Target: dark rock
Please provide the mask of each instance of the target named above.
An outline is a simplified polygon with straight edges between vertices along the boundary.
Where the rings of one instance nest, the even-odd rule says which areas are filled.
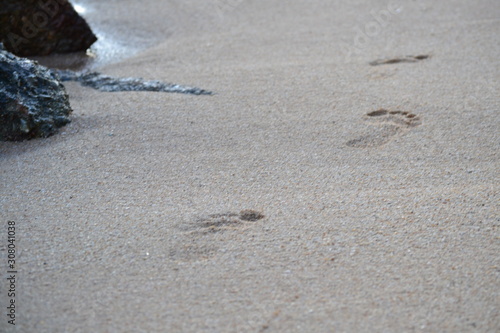
[[[69,115],[72,112],[66,92],[56,75],[49,70],[28,59],[19,58],[4,50],[0,45],[0,140],[7,141],[17,141],[40,137],[46,137],[55,133],[59,127],[63,126],[70,122]]]
[[[144,80],[140,78],[116,78],[95,72],[78,73],[67,70],[53,70],[58,74],[62,81],[76,81],[83,85],[100,91],[107,92],[132,91],[140,91],[163,92],[179,93],[199,95],[211,95],[213,92],[198,88],[185,86],[153,80]]]
[[[3,42],[7,50],[19,56],[47,55],[54,53],[66,53],[80,51],[86,51],[97,39],[84,19],[78,14],[67,0],[0,0],[0,42]]]

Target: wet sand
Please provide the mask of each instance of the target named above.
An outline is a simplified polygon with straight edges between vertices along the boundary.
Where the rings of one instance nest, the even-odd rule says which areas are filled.
[[[16,222],[18,242],[18,315],[15,329],[2,318],[0,332],[493,332],[500,330],[499,146],[499,6],[496,0],[439,2],[321,1],[151,1],[148,7],[133,0],[105,2],[81,1],[82,5],[95,6],[99,15],[88,12],[88,22],[110,34],[115,42],[137,38],[146,42],[147,49],[117,63],[103,61],[96,66],[100,72],[119,77],[140,77],[200,87],[214,92],[213,97],[147,92],[104,93],[69,82],[67,88],[74,111],[72,123],[50,139],[0,144],[0,212],[5,238],[8,219]],[[6,273],[6,241],[2,242],[1,270]],[[6,285],[2,283],[0,301],[7,305]],[[251,214],[244,209],[263,213],[263,219]]]

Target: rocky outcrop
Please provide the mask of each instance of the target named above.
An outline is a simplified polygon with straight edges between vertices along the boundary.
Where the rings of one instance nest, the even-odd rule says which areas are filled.
[[[95,72],[85,72],[81,73],[65,70],[53,70],[58,74],[62,81],[78,81],[81,85],[105,92],[141,91],[160,92],[178,93],[198,95],[212,95],[211,91],[206,90],[194,87],[185,86],[177,84],[163,82],[155,80],[146,80],[139,78],[117,78]]]
[[[97,39],[84,19],[78,14],[67,0],[0,0],[0,42],[3,42],[7,50],[19,56],[47,55],[54,53],[63,53],[83,51],[89,48]]]
[[[33,61],[17,57],[4,50],[0,45],[0,140],[7,141],[17,141],[41,137],[47,137],[55,133],[57,129],[70,122],[69,116],[72,111],[69,102],[64,86],[60,82],[55,74]]]

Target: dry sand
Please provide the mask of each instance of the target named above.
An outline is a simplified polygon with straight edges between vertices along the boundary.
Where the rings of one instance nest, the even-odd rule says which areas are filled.
[[[73,122],[52,138],[19,143],[0,143],[2,249],[2,278],[6,273],[6,221],[16,220],[18,241],[17,324],[14,330],[1,315],[0,332],[498,332],[500,328],[499,147],[500,4],[497,0],[403,1],[368,0],[348,1],[293,0],[191,1],[88,1],[88,20],[117,40],[136,37],[149,45],[143,52],[115,64],[101,62],[99,71],[116,76],[139,76],[214,90],[213,97],[144,92],[102,93],[68,82],[67,87],[74,110]],[[372,61],[419,55],[431,55],[428,59],[371,66]],[[252,222],[238,218],[239,211],[247,209],[261,211],[266,217]],[[7,305],[6,285],[2,279],[2,309]]]

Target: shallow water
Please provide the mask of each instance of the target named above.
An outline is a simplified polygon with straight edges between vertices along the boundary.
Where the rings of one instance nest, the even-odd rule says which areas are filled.
[[[164,2],[157,0],[150,0],[146,3],[136,0],[110,0],[105,2],[96,0],[78,0],[72,2],[75,9],[85,18],[96,35],[98,39],[87,52],[46,56],[42,57],[32,57],[43,65],[53,68],[77,70],[95,70],[109,64],[118,62],[137,54],[167,38],[174,32],[169,17],[174,14]]]

